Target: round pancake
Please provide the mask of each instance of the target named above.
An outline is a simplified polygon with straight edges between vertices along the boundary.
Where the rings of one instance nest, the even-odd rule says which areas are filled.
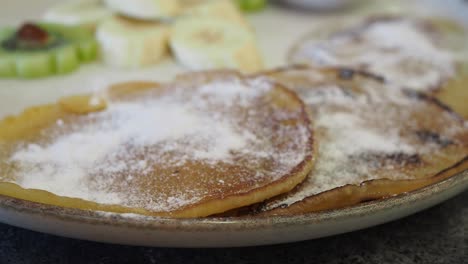
[[[289,215],[338,208],[411,191],[428,185],[468,168],[468,127],[459,116],[435,99],[413,90],[401,89],[387,82],[382,78],[365,72],[346,69],[322,69],[297,66],[267,73],[275,80],[295,90],[309,106],[314,119],[316,139],[318,146],[316,164],[306,180],[291,192],[237,212],[235,214]]]
[[[468,31],[456,22],[439,18],[410,18],[391,16],[376,16],[357,20],[336,22],[325,25],[321,24],[320,28],[309,34],[299,41],[291,50],[289,58],[291,63],[306,63],[316,66],[331,66],[350,67],[375,73],[385,77],[400,86],[424,92],[430,92],[434,94],[442,101],[450,106],[457,112],[463,116],[468,117],[468,91],[465,84],[468,80]]]
[[[178,81],[169,84],[143,83],[127,83],[114,86],[106,94],[63,98],[58,103],[28,109],[19,115],[7,118],[0,123],[0,194],[43,203],[75,208],[182,218],[191,217],[202,217],[259,202],[290,190],[305,179],[313,164],[313,136],[309,119],[303,103],[296,94],[263,78],[245,78],[233,72],[208,72],[179,77]]]

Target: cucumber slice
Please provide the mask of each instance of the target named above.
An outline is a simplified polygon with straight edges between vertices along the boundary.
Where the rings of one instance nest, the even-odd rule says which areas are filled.
[[[266,5],[267,0],[235,0],[235,1],[242,11],[251,12],[257,11],[263,9]]]
[[[79,45],[78,50],[78,54],[81,61],[86,62],[90,62],[95,60],[98,56],[98,50],[99,50],[97,41],[93,39],[92,40],[82,41]]]
[[[57,24],[45,23],[40,23],[36,25],[32,25],[32,31],[36,28],[46,32],[46,37],[45,41],[37,42],[34,38],[34,32],[25,32],[32,35],[33,39],[33,45],[26,41],[30,41],[31,35],[27,35],[28,39],[23,39],[23,35],[17,33],[17,29],[7,28],[0,30],[0,77],[38,78],[56,74],[65,74],[77,69],[80,63],[93,61],[97,58],[98,46],[92,31],[87,28],[78,26],[66,26]]]
[[[16,76],[16,72],[14,60],[12,58],[8,57],[0,57],[0,77],[12,77]]]
[[[56,52],[55,53],[54,62],[55,60],[55,72],[58,74],[62,74],[71,72],[78,68],[79,64],[80,64],[80,60],[77,49],[76,49],[72,46],[66,46],[68,47],[64,47]]]
[[[32,53],[28,54],[21,54],[15,57],[15,61],[16,71],[18,77],[27,78],[35,78],[47,76],[53,74],[55,70],[53,58],[50,54],[46,53]]]

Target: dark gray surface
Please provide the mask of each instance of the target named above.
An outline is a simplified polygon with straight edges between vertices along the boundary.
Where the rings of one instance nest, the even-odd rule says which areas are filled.
[[[230,249],[170,249],[135,247],[111,245],[63,238],[38,233],[0,224],[0,264],[47,263],[155,263],[202,263],[206,264],[217,263],[301,263],[334,264],[363,263],[370,264],[399,263],[403,264],[412,263],[432,264],[433,263],[468,264],[468,191],[455,198],[433,208],[398,221],[365,230],[328,238],[296,243],[272,246]]]

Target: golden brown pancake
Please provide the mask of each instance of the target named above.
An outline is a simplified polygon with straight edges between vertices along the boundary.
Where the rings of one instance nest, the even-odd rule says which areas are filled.
[[[201,217],[262,201],[290,190],[303,181],[313,165],[313,136],[304,104],[294,93],[263,78],[245,78],[233,72],[208,72],[179,77],[179,81],[164,85],[153,83],[126,83],[115,86],[102,96],[76,96],[62,99],[58,103],[30,108],[17,116],[9,117],[0,122],[0,194],[42,203],[75,208],[183,218],[188,217]]]
[[[366,72],[334,68],[323,69],[299,66],[266,73],[272,78],[296,91],[309,106],[314,119],[316,138],[318,145],[316,164],[306,180],[292,191],[263,203],[235,212],[236,214],[291,215],[355,205],[361,202],[396,195],[426,186],[468,168],[468,128],[463,119],[437,100],[414,90],[402,89],[386,82],[383,78]]]
[[[440,18],[411,18],[391,16],[375,16],[357,20],[336,22],[322,26],[299,41],[292,49],[290,53],[290,62],[294,64],[305,63],[317,66],[344,66],[372,72],[386,77],[388,81],[394,82],[399,86],[423,92],[432,93],[442,101],[447,104],[464,117],[468,117],[468,90],[466,86],[468,79],[468,30],[454,21]]]

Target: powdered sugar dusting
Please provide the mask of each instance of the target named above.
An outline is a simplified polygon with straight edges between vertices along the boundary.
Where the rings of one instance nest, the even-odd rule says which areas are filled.
[[[317,125],[328,129],[330,137],[335,139],[329,143],[327,147],[331,149],[337,149],[345,155],[352,155],[370,151],[384,153],[388,153],[401,152],[410,153],[414,151],[411,146],[400,141],[398,135],[392,135],[384,134],[371,128],[366,126],[362,119],[357,116],[350,113],[344,113],[338,112],[320,116],[317,121]]]
[[[372,165],[373,160],[368,160],[363,163],[356,160],[356,157],[366,153],[377,153],[381,155],[396,153],[404,153],[408,155],[415,153],[415,149],[410,145],[401,140],[396,129],[390,129],[386,132],[375,128],[369,127],[364,120],[359,114],[348,109],[344,111],[338,111],[326,109],[326,106],[319,113],[316,120],[317,131],[321,131],[325,134],[319,138],[318,158],[315,167],[310,175],[300,188],[293,192],[284,199],[278,199],[268,204],[268,210],[284,204],[289,205],[310,196],[348,184],[358,184],[364,181],[377,178],[381,175],[372,172],[376,169]],[[404,179],[410,176],[395,172],[393,175],[394,179]],[[343,102],[344,99],[335,99],[331,101],[339,102]],[[392,164],[384,165],[387,169],[391,169]],[[358,103],[354,102],[349,105],[357,107]],[[326,102],[321,104],[326,105]]]
[[[339,187],[349,184],[359,184],[368,180],[386,178],[395,180],[415,178],[414,171],[400,168],[407,166],[418,166],[425,155],[429,155],[431,159],[437,155],[441,155],[441,149],[448,144],[460,144],[453,141],[456,134],[466,129],[446,113],[435,113],[426,110],[432,109],[423,102],[419,102],[407,96],[398,88],[387,84],[383,85],[373,82],[359,81],[359,87],[355,87],[357,83],[340,86],[332,82],[312,81],[308,86],[303,84],[295,87],[294,82],[290,82],[291,87],[296,89],[313,110],[318,144],[319,147],[315,167],[304,183],[284,197],[271,200],[264,204],[262,210],[269,210],[282,206],[290,205],[311,196]],[[422,123],[421,119],[417,122],[411,120],[419,110],[421,116],[430,115],[431,128],[440,133],[436,138],[438,143],[422,141],[414,132],[426,129]],[[461,152],[459,156],[467,155]],[[442,122],[441,126],[435,123]]]
[[[309,39],[302,43],[294,55],[293,60],[310,62],[316,65],[333,66],[347,66],[358,67],[383,76],[403,87],[419,90],[424,90],[436,88],[441,83],[455,74],[456,58],[453,53],[440,47],[436,47],[428,32],[418,22],[404,19],[384,19],[374,21],[368,24],[345,30],[334,34],[328,40]]]
[[[230,151],[239,150],[245,146],[246,140],[242,133],[238,133],[228,124],[224,122],[214,122],[208,118],[190,111],[185,106],[161,101],[153,101],[146,104],[126,103],[112,106],[105,115],[111,116],[111,119],[97,126],[93,125],[59,137],[50,144],[30,144],[14,153],[11,160],[31,167],[20,177],[20,184],[26,188],[45,189],[59,195],[77,197],[102,203],[118,204],[122,202],[115,193],[102,193],[90,191],[85,183],[91,173],[113,174],[125,171],[148,173],[148,160],[144,159],[129,163],[119,157],[108,157],[113,154],[119,154],[126,156],[119,148],[130,141],[134,148],[155,145],[164,141],[175,141],[188,137],[200,137],[200,141],[208,144],[208,139],[215,138],[211,143],[204,146],[187,144],[187,148],[193,147],[192,157],[186,154],[185,158],[204,159],[210,161],[228,159]],[[182,200],[169,197],[167,202],[178,201],[183,204]],[[176,149],[180,146],[165,146],[166,150]],[[177,161],[181,166],[185,160],[179,157]],[[104,160],[108,160],[103,164],[98,163]]]
[[[294,126],[277,126],[281,120],[300,117],[300,111],[257,107],[256,104],[273,88],[264,83],[257,87],[253,85],[259,81],[254,79],[252,83],[218,81],[212,84],[198,87],[174,87],[162,95],[155,96],[150,93],[141,98],[108,102],[108,110],[81,116],[73,116],[60,119],[53,126],[41,131],[40,140],[20,143],[8,159],[17,181],[22,187],[46,190],[58,195],[80,198],[104,204],[115,204],[146,209],[159,212],[176,210],[210,197],[215,197],[219,192],[223,195],[251,190],[281,178],[301,162],[311,151],[307,143],[311,135],[305,124],[300,122]],[[277,143],[275,138],[282,138],[285,142]],[[242,189],[238,186],[248,186]]]

